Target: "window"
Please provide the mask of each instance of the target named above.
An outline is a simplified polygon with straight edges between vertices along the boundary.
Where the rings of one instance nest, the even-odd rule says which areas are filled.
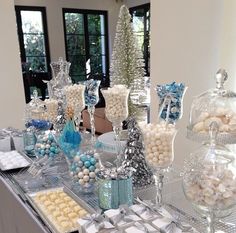
[[[17,6],[15,8],[16,12],[16,16],[18,35],[20,49],[20,53],[22,65],[22,69],[24,81],[25,92],[26,98],[26,102],[29,102],[32,92],[36,88],[38,88],[39,95],[41,95],[44,100],[46,93],[46,84],[41,80],[46,79],[46,80],[50,79],[50,65],[49,46],[47,32],[46,15],[46,11],[44,7]]]
[[[89,74],[93,76],[105,79],[105,85],[109,85],[109,74],[108,39],[107,11],[82,10],[74,9],[63,9],[64,29],[65,34],[66,54],[67,60],[71,62],[70,76],[71,76],[74,82],[82,81],[86,79]]]
[[[134,33],[135,34],[138,41],[138,46],[142,49],[144,58],[146,75],[150,77],[150,4],[145,4],[143,5],[131,8],[130,7],[130,11],[132,18]]]

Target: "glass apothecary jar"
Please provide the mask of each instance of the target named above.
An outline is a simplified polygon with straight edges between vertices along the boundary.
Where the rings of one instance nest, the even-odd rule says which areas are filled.
[[[27,124],[32,120],[44,120],[45,118],[45,111],[46,111],[44,102],[38,97],[38,93],[37,90],[34,90],[33,93],[33,97],[31,101],[27,104],[26,103],[25,112],[25,123],[26,127],[28,127]]]
[[[218,127],[217,123],[213,122],[210,126],[210,142],[205,143],[188,157],[185,161],[183,180],[183,187],[186,198],[191,202],[195,210],[208,219],[208,232],[213,233],[215,232],[215,220],[221,217],[227,216],[236,203],[236,170],[233,164],[234,160],[234,154],[224,146],[216,142]]]
[[[211,89],[196,97],[193,102],[191,108],[190,117],[190,121],[189,125],[187,129],[187,137],[192,140],[201,142],[209,140],[209,127],[212,122],[216,122],[219,129],[219,133],[217,139],[220,143],[227,144],[236,144],[236,93],[225,89],[224,84],[228,77],[226,70],[220,69],[216,75],[216,88]]]

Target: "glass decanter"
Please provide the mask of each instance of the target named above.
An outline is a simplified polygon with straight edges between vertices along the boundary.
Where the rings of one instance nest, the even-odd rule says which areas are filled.
[[[219,129],[217,122],[211,122],[209,129],[209,142],[205,143],[197,150],[190,155],[185,161],[183,180],[183,188],[185,196],[191,203],[196,211],[207,218],[208,224],[207,232],[211,233],[215,233],[215,221],[223,216],[228,215],[236,203],[236,171],[233,165],[235,155],[231,153],[231,151],[224,146],[217,143],[217,140]]]
[[[66,104],[67,108],[71,108],[74,113],[74,117],[75,123],[78,129],[79,129],[81,118],[81,112],[85,107],[85,100],[84,95],[85,89],[85,85],[81,84],[75,84],[71,86],[66,86],[64,89],[64,91],[66,99]]]
[[[209,140],[209,127],[212,122],[216,122],[219,128],[219,132],[217,138],[220,143],[227,144],[236,144],[236,93],[225,89],[224,86],[225,81],[229,78],[225,70],[221,69],[217,73],[215,78],[216,80],[216,88],[207,91],[194,98],[191,108],[190,117],[190,121],[189,125],[187,129],[187,137],[192,140],[201,142]]]
[[[94,144],[95,140],[95,124],[94,119],[95,105],[98,103],[99,99],[99,88],[101,81],[99,80],[90,79],[90,80],[85,81],[86,88],[85,89],[85,104],[88,108],[88,112],[90,117],[91,135],[91,143]]]
[[[112,123],[115,136],[115,138],[117,146],[117,155],[116,164],[119,168],[121,166],[123,159],[121,153],[121,148],[120,135],[122,128],[122,123],[128,116],[128,98],[130,90],[128,89],[123,85],[115,85],[111,88],[103,89],[101,91],[104,97],[106,105],[105,109],[105,113],[108,120]]]

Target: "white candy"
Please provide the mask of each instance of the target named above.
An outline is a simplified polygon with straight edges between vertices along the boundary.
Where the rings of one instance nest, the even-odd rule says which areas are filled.
[[[163,123],[157,124],[145,124],[145,123],[140,125],[140,127],[143,133],[144,142],[146,157],[147,162],[152,165],[154,166],[165,167],[169,166],[173,161],[172,143],[172,139],[173,139],[176,131],[174,127],[171,125],[166,125],[167,129]],[[155,139],[158,138],[158,140]]]
[[[58,113],[58,101],[53,99],[46,99],[45,102],[46,107],[47,111],[45,115],[45,118],[50,121],[52,122],[56,120]]]
[[[185,184],[185,188],[186,194],[189,199],[198,204],[204,206],[213,206],[217,208],[226,208],[236,202],[236,183],[232,171],[223,169],[216,167],[213,170],[213,167],[205,166],[204,171],[198,177],[198,175],[192,179],[194,182]]]
[[[72,108],[74,111],[79,110],[77,111],[82,111],[85,107],[84,93],[85,89],[85,85],[79,84],[75,84],[71,86],[66,86],[64,89],[65,94],[66,98],[67,106]]]
[[[129,92],[129,91],[125,86],[121,85],[115,85],[111,88],[106,89],[108,90],[103,90],[103,92],[102,92],[104,96],[106,104],[106,110],[105,108],[106,117],[112,122],[118,119],[120,121],[121,121],[125,120],[128,116],[128,110],[127,99]]]

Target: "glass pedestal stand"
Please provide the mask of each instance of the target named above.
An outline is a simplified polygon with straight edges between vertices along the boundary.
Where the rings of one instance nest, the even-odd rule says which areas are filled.
[[[91,144],[94,145],[96,141],[95,132],[95,122],[94,118],[95,106],[88,106],[88,111],[90,118],[91,135]]]
[[[117,167],[117,168],[121,166],[122,164],[123,159],[121,153],[121,145],[120,136],[122,129],[122,123],[113,123],[113,129],[115,137],[116,145],[116,149],[117,157],[115,162]]]

